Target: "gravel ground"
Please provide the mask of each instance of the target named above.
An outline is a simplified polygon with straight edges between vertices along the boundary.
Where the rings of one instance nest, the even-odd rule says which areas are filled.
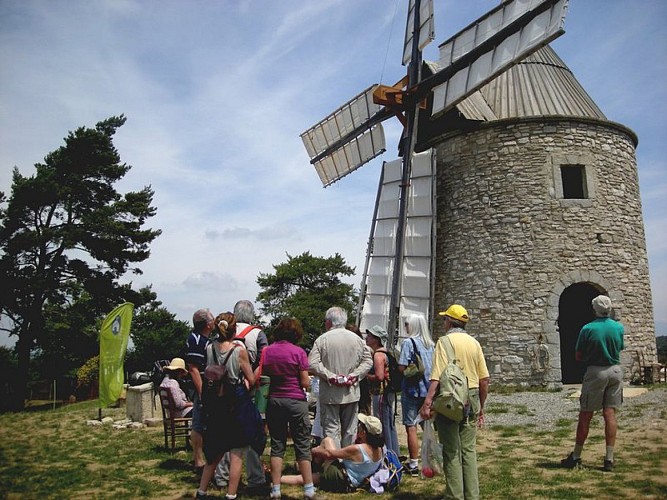
[[[545,429],[552,428],[559,419],[577,419],[579,409],[578,392],[581,386],[567,386],[560,392],[520,392],[507,395],[490,393],[486,403],[485,423],[489,426],[498,426],[533,425],[538,428]],[[626,389],[623,406],[618,415],[619,423],[622,422],[624,414],[636,421],[648,423],[660,418],[661,414],[667,409],[667,388],[663,387],[652,389],[642,395],[628,396],[640,388],[630,387]]]

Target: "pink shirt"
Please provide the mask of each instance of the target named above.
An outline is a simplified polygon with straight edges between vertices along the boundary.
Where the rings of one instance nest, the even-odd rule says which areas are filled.
[[[300,347],[282,339],[270,345],[263,350],[263,362],[262,375],[271,376],[270,393],[270,398],[288,398],[300,400],[306,400],[306,395],[300,384],[300,371],[307,371],[309,366],[307,356],[304,350]]]

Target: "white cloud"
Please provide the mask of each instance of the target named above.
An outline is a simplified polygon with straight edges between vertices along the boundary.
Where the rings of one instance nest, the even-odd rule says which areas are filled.
[[[308,160],[298,134],[375,81],[393,85],[406,71],[399,63],[404,29],[405,2],[324,0],[316,2],[285,0],[278,2],[211,2],[73,1],[66,4],[28,0],[0,3],[0,190],[7,192],[11,182],[11,167],[17,164],[24,175],[49,152],[60,146],[67,131],[123,112],[129,118],[114,141],[123,159],[134,167],[118,187],[123,191],[152,185],[158,214],[148,224],[164,232],[151,247],[151,258],[140,266],[145,272],[135,284],[152,284],[161,301],[180,318],[189,321],[193,310],[206,305],[216,312],[231,308],[240,297],[255,299],[257,274],[304,251],[325,257],[339,251],[359,273],[352,282],[359,285],[382,158],[376,160],[324,191]],[[621,0],[571,2],[564,35],[553,46],[609,117],[634,129],[640,137],[638,157],[656,316],[663,319],[667,306],[666,284],[663,279],[667,257],[665,250],[665,110],[666,48],[663,42],[667,3],[653,0],[631,9]],[[425,59],[437,60],[437,44],[499,3],[495,1],[437,0],[436,5],[436,42],[425,49]],[[385,122],[388,150],[383,159],[394,160],[400,129],[397,120]]]

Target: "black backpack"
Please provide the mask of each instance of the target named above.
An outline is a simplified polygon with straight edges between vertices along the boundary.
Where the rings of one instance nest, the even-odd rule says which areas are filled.
[[[395,393],[400,393],[402,390],[403,374],[398,367],[398,354],[394,348],[388,347],[386,351],[379,351],[382,353],[386,354],[388,362],[389,379],[386,382],[384,389],[386,392]]]

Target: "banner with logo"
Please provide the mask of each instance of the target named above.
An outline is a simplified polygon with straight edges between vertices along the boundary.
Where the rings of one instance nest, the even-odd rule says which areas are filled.
[[[128,342],[134,305],[127,302],[114,309],[106,318],[102,324],[100,336],[99,392],[100,408],[105,408],[117,401],[120,397],[124,381],[124,359]]]

